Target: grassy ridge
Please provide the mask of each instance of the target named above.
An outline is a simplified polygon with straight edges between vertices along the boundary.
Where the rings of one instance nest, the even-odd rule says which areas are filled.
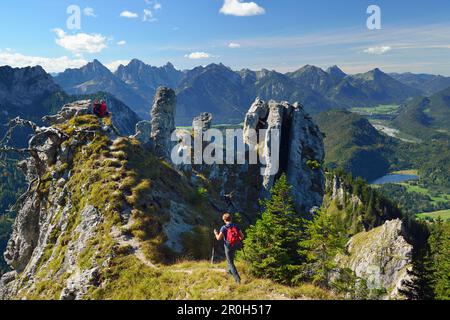
[[[241,274],[242,280],[242,285],[237,285],[227,273],[225,262],[214,266],[207,262],[181,262],[173,265],[160,268],[152,268],[144,265],[138,260],[131,256],[121,256],[106,276],[110,279],[105,286],[91,292],[92,298],[96,299],[119,300],[165,300],[169,299],[186,300],[254,300],[319,299],[337,299],[328,292],[310,284],[292,287],[280,285],[268,280],[258,279],[251,276],[245,263],[238,261],[237,266]]]

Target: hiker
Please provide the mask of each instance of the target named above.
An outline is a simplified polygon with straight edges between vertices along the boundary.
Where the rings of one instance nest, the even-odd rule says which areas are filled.
[[[92,110],[95,115],[99,116],[100,112],[101,103],[99,103],[96,99],[93,104],[93,110]]]
[[[101,102],[100,111],[100,117],[105,117],[109,116],[109,113],[107,105],[105,101],[103,101]]]
[[[219,233],[215,228],[214,232],[215,236],[218,241],[224,240],[224,245],[228,266],[228,271],[234,278],[237,283],[240,283],[241,281],[240,277],[234,263],[235,254],[237,250],[241,247],[244,235],[240,229],[236,224],[232,223],[232,217],[230,213],[225,213],[222,218],[225,224],[220,230]]]
[[[106,102],[103,99],[100,103],[97,101],[94,102],[93,113],[99,117],[102,118],[106,117],[110,115]]]

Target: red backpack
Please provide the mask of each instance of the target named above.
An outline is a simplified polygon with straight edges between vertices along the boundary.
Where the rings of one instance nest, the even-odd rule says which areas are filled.
[[[232,248],[240,244],[241,241],[239,232],[236,226],[235,225],[231,225],[233,226],[227,227],[227,235],[226,240],[230,247],[232,247]]]

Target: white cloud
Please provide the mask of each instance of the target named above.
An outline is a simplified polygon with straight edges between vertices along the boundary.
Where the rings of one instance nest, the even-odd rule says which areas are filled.
[[[379,46],[377,47],[372,47],[368,48],[363,51],[365,53],[371,54],[380,55],[384,54],[392,50],[392,47],[388,46]]]
[[[238,48],[239,48],[242,46],[238,43],[229,43],[228,47],[233,49]]]
[[[54,73],[61,72],[69,68],[79,68],[87,64],[88,61],[81,59],[71,59],[66,56],[59,57],[55,58],[51,58],[34,56],[29,56],[18,53],[13,52],[10,50],[0,50],[0,65],[8,65],[14,67],[20,67],[35,66],[39,65],[43,67],[46,71],[50,73]]]
[[[156,20],[158,19],[154,18],[153,13],[150,9],[144,9],[143,12],[143,20],[144,22],[148,21],[152,22],[154,21],[158,21]]]
[[[162,9],[162,5],[159,3],[155,3],[153,7],[154,10],[158,10]]]
[[[126,10],[122,12],[121,12],[120,16],[126,18],[138,18],[139,16],[138,14],[127,10]]]
[[[94,34],[78,33],[73,35],[69,35],[65,33],[62,29],[54,29],[53,32],[55,32],[58,38],[55,40],[58,45],[70,51],[75,54],[88,53],[98,53],[107,47],[107,38],[99,34]]]
[[[117,41],[117,45],[121,46],[126,45],[126,41],[122,40],[118,42]]]
[[[209,53],[203,52],[195,52],[185,55],[185,58],[192,59],[192,60],[201,59],[206,59],[211,58],[211,55]]]
[[[106,64],[105,65],[110,71],[115,72],[117,70],[120,65],[125,65],[129,64],[130,60],[117,60]]]
[[[95,13],[94,9],[90,7],[87,7],[83,9],[83,11],[84,15],[92,17],[97,17],[97,15]]]
[[[221,13],[225,15],[242,16],[248,16],[261,15],[266,13],[265,9],[254,2],[242,2],[242,0],[224,0],[224,4],[220,10],[220,14]]]

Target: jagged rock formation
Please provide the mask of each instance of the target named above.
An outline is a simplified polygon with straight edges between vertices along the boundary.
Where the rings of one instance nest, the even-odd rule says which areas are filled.
[[[323,209],[327,211],[332,216],[336,223],[342,227],[350,237],[360,232],[369,230],[382,225],[387,221],[402,218],[403,216],[397,205],[375,190],[368,184],[354,179],[348,175],[329,172],[326,176],[326,191],[323,203]]]
[[[323,138],[322,134],[315,124],[299,104],[290,105],[286,102],[279,103],[272,101],[267,103],[257,98],[250,108],[245,118],[242,136],[236,136],[235,144],[241,143],[246,149],[244,163],[237,165],[228,163],[221,165],[180,165],[179,169],[192,173],[192,179],[195,184],[198,180],[197,173],[211,181],[217,191],[226,201],[229,211],[243,214],[248,222],[253,222],[259,211],[258,200],[262,197],[268,196],[269,191],[281,174],[285,173],[292,187],[293,197],[297,211],[304,216],[309,216],[311,210],[321,205],[325,190],[325,180],[322,165],[324,157]],[[193,120],[194,132],[204,132],[211,124],[211,115],[203,114]],[[178,145],[182,151],[192,156],[195,144],[191,141],[192,145]],[[271,138],[277,140],[279,148],[272,150]],[[238,153],[235,149],[234,158],[237,164]],[[275,153],[279,157],[278,165],[276,161]],[[228,150],[224,150],[223,154],[228,156]]]
[[[54,108],[62,105],[66,95],[59,86],[55,83],[50,75],[45,72],[41,66],[21,68],[12,68],[8,66],[1,66],[0,71],[0,136],[4,136],[7,129],[7,123],[18,116],[34,122],[41,125],[41,117],[47,114],[54,112]],[[17,128],[13,134],[12,141],[15,146],[22,147],[27,146],[30,132],[27,128]]]
[[[201,113],[199,116],[194,118],[193,120],[192,127],[194,132],[197,131],[205,131],[211,128],[213,116],[211,113]]]
[[[348,187],[345,183],[338,175],[333,175],[326,180],[326,189],[330,191],[330,198],[327,200],[330,202],[334,201],[337,206],[341,208],[347,208],[354,212],[363,205],[362,200],[356,195],[349,192]],[[363,228],[362,224],[360,228]]]
[[[172,133],[175,131],[175,118],[176,102],[177,100],[175,92],[171,89],[164,87],[160,87],[156,93],[151,111],[152,120],[151,121],[151,137],[154,143],[155,154],[166,159],[170,159],[171,152],[173,144],[171,140]]]
[[[136,130],[135,134],[131,137],[137,139],[140,143],[144,145],[150,143],[151,131],[152,129],[151,122],[147,121],[143,120],[145,121],[141,121],[136,124]]]
[[[368,232],[363,232],[358,234],[351,238],[347,245],[346,254],[338,257],[337,260],[340,266],[349,268],[355,272],[357,276],[367,280],[369,288],[378,289],[384,288],[387,291],[386,298],[398,298],[400,289],[404,280],[409,279],[407,271],[411,266],[413,247],[405,240],[406,236],[406,232],[401,220],[390,220],[383,225]]]
[[[0,299],[82,299],[91,297],[95,290],[101,290],[103,284],[111,282],[109,271],[111,267],[133,262],[142,267],[173,260],[182,254],[200,258],[208,255],[195,240],[209,236],[210,230],[201,227],[212,225],[219,217],[225,205],[207,184],[208,197],[204,198],[182,173],[176,171],[157,158],[135,139],[120,137],[108,119],[99,119],[85,110],[87,101],[80,101],[65,106],[58,115],[46,119],[54,124],[50,127],[35,127],[36,134],[29,143],[30,156],[20,164],[30,181],[30,189],[20,201],[12,235],[4,255],[8,264],[13,270],[0,279]]]
[[[113,98],[108,98],[107,102],[109,110],[112,114],[111,118],[112,124],[117,131],[118,134],[123,135],[128,135],[135,132],[135,125],[139,119],[134,112],[117,100]],[[93,101],[90,99],[78,101],[64,105],[56,115],[44,116],[43,119],[45,123],[52,125],[61,124],[75,117],[90,114],[92,114],[92,107]]]
[[[21,108],[26,108],[37,101],[42,99],[46,96],[57,92],[61,90],[57,84],[53,81],[52,77],[45,72],[41,66],[21,68],[12,68],[8,66],[2,66],[0,69],[0,99],[2,102],[2,106],[10,104],[17,106]]]
[[[244,124],[244,142],[252,149],[257,150],[262,143],[264,149],[260,152],[264,155],[266,166],[263,184],[266,195],[281,173],[286,173],[288,181],[292,186],[293,196],[296,203],[296,209],[300,212],[308,213],[312,208],[321,206],[325,187],[325,179],[323,171],[320,167],[324,159],[323,135],[300,104],[291,105],[286,102],[278,103],[274,101],[264,102],[258,98],[249,109]],[[264,140],[255,144],[249,129],[258,131],[262,129],[267,130]],[[279,170],[273,169],[270,157],[275,152],[279,152]],[[271,150],[271,139],[277,139],[279,150]],[[311,167],[312,162],[317,167]],[[270,173],[279,171],[276,175]],[[272,136],[273,131],[278,133]]]

